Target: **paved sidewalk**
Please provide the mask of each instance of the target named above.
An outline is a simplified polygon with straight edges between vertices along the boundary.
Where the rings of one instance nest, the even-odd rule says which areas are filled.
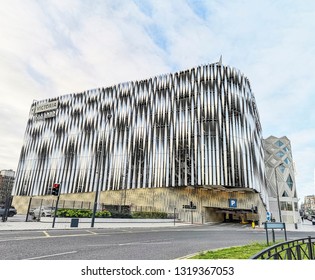
[[[107,218],[103,219],[99,218],[95,218],[94,228],[124,228],[147,227],[174,227],[174,219],[123,219]],[[17,215],[14,217],[8,218],[8,222],[3,222],[0,218],[0,231],[9,230],[47,230],[52,229],[53,217],[42,217],[40,222],[34,221],[25,222],[25,215]],[[91,229],[91,218],[80,218],[79,220],[78,227],[71,227],[71,218],[56,218],[54,229]],[[315,225],[311,225],[313,223],[305,219],[304,222],[297,225],[299,227],[296,229],[294,224],[286,224],[286,231],[296,231],[313,232],[315,235]],[[175,227],[184,226],[191,226],[191,223],[186,223],[175,220]],[[263,226],[259,227],[256,227],[255,230],[264,230]],[[248,230],[254,230],[250,227],[247,227]],[[227,226],[229,224],[223,224]]]
[[[312,222],[307,220],[304,220],[304,222],[300,223],[297,224],[297,229],[296,229],[294,224],[287,224],[286,222],[286,230],[289,231],[295,231],[310,232],[314,232],[315,235],[315,225],[312,225]],[[265,230],[263,226],[259,227],[258,228],[258,229]]]
[[[315,234],[315,225],[312,225],[312,222],[307,220],[302,223],[298,224],[297,223],[298,229],[295,229],[295,225],[293,224],[286,224],[286,230],[289,231],[301,231],[314,232]]]
[[[94,228],[120,228],[143,227],[162,227],[185,226],[190,225],[190,224],[179,222],[181,221],[176,221],[174,226],[174,219],[116,219],[112,218],[108,219],[103,219],[95,218]],[[45,217],[38,221],[30,221],[26,222],[22,220],[22,218],[14,220],[12,218],[5,222],[0,221],[0,231],[5,230],[47,230],[52,229],[53,218],[49,217]],[[91,218],[80,218],[79,222],[77,227],[71,227],[71,218],[56,218],[55,223],[54,229],[87,229],[91,228]]]

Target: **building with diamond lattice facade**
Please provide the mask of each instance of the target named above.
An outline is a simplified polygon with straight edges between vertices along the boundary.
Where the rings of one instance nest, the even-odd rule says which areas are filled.
[[[108,205],[129,205],[133,209],[150,209],[172,213],[175,207],[181,220],[190,220],[190,210],[182,206],[193,204],[195,208],[194,216],[195,222],[233,220],[265,220],[265,213],[268,206],[268,194],[266,188],[260,120],[254,96],[248,79],[237,69],[217,63],[213,63],[170,74],[158,76],[144,80],[135,81],[34,102],[31,107],[17,172],[14,190],[14,205],[22,210],[30,196],[52,199],[51,192],[53,183],[57,182],[61,184],[61,199],[68,201],[93,201],[96,190],[100,191],[99,202]]]
[[[297,190],[296,187],[295,172],[290,141],[286,136],[278,138],[278,137],[271,136],[263,140],[264,145],[264,149],[266,169],[266,175],[268,190],[270,211],[273,217],[276,221],[280,221],[288,223],[296,223],[300,222],[300,218],[298,206]]]

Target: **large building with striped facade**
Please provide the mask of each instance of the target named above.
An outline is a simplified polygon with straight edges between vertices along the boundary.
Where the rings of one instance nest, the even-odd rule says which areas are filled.
[[[200,66],[187,70],[155,77],[82,92],[34,102],[31,106],[24,142],[21,152],[13,193],[16,207],[24,205],[31,195],[50,199],[53,182],[60,182],[62,199],[92,201],[97,189],[100,193],[99,201],[108,205],[128,205],[140,207],[151,207],[157,211],[172,212],[175,207],[180,219],[188,221],[193,210],[195,222],[245,220],[257,220],[264,221],[266,209],[268,205],[268,194],[266,188],[260,120],[254,96],[248,79],[237,69],[224,65],[220,62]],[[187,209],[182,205],[195,205],[195,210]]]

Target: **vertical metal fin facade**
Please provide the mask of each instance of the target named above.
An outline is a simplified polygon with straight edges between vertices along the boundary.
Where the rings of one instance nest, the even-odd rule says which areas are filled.
[[[109,87],[59,97],[34,103],[31,109],[19,163],[14,191],[15,195],[41,195],[50,194],[52,183],[62,182],[62,193],[92,192],[100,181],[102,191],[111,190],[184,186],[220,186],[255,189],[266,202],[266,193],[262,145],[261,128],[255,100],[248,79],[236,69],[216,63],[196,67],[189,70],[155,77],[145,80],[124,83]],[[97,172],[99,150],[104,148],[99,181]],[[107,114],[113,115],[106,125]]]

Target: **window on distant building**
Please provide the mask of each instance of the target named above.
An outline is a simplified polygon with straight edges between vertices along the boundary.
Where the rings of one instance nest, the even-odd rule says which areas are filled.
[[[283,158],[284,154],[282,151],[280,151],[276,153],[277,156],[281,158],[282,156]]]
[[[290,164],[290,160],[287,158],[283,161],[287,164]]]
[[[289,151],[288,147],[284,147],[283,149],[286,153],[287,152]]]
[[[282,195],[282,197],[288,197],[288,194],[285,190]]]
[[[291,211],[293,210],[292,203],[290,202],[281,202],[281,210],[287,211]]]
[[[279,139],[275,144],[276,146],[280,147],[285,144],[281,141]]]
[[[282,163],[280,166],[279,164],[279,168],[282,173],[284,173],[285,169],[285,167]]]
[[[286,181],[286,182],[290,189],[292,190],[293,186],[293,181],[290,175],[290,173]]]

